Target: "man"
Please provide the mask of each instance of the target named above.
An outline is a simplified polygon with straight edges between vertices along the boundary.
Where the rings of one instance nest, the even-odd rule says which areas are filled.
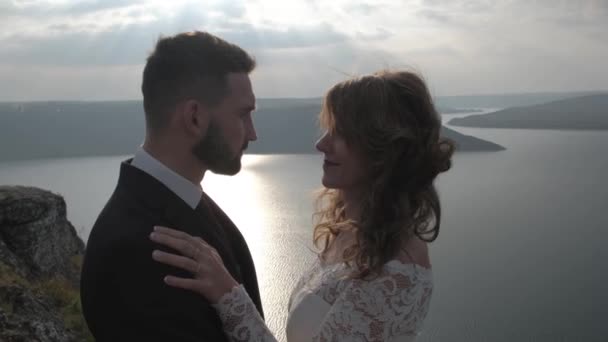
[[[87,324],[97,341],[226,341],[219,318],[209,303],[193,293],[169,287],[162,280],[167,275],[191,276],[178,269],[162,265],[152,259],[152,251],[162,247],[151,242],[149,236],[155,225],[171,227],[202,238],[218,251],[231,275],[246,288],[261,314],[262,310],[256,274],[249,250],[240,232],[223,212],[204,192],[200,185],[206,170],[229,175],[237,174],[241,167],[241,157],[249,142],[257,139],[251,116],[256,101],[248,74],[255,68],[255,61],[240,48],[208,33],[194,32],[161,38],[148,59],[144,70],[142,87],[146,124],[145,141],[133,158],[122,163],[117,187],[96,221],[88,240],[81,278],[81,300]]]

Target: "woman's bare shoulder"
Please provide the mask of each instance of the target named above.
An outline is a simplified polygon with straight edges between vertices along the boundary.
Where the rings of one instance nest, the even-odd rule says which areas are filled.
[[[397,259],[403,263],[412,263],[423,267],[429,269],[431,268],[431,264],[430,259],[428,246],[427,242],[424,241],[416,237],[413,237],[406,242],[403,247],[400,253],[398,254]]]

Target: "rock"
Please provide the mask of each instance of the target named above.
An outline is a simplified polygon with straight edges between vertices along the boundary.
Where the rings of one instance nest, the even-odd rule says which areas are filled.
[[[65,329],[64,324],[45,299],[22,287],[18,286],[10,286],[6,287],[0,287],[0,301],[12,308],[12,312],[9,314],[0,310],[0,340],[5,341],[23,342],[30,341],[50,342],[59,341],[75,341],[74,337]]]
[[[10,267],[10,269],[20,277],[28,277],[29,269],[23,260],[16,256],[6,244],[2,238],[1,231],[0,232],[0,262],[1,262]]]
[[[58,342],[84,341],[90,338],[82,317],[78,290],[81,258],[84,253],[84,244],[67,218],[65,200],[60,196],[39,188],[16,186],[0,186],[0,341],[15,342],[27,341]]]
[[[51,276],[61,275],[67,279],[77,280],[79,275],[74,273],[72,257],[84,254],[84,242],[78,237],[74,228],[66,218],[66,205],[64,199],[60,196],[38,188],[15,186],[0,186],[0,238],[5,246],[0,245],[1,250],[4,246],[13,256],[8,255],[1,260],[8,260],[13,266],[17,266],[19,270],[27,271],[26,277],[44,278]],[[7,254],[5,249],[0,255]]]

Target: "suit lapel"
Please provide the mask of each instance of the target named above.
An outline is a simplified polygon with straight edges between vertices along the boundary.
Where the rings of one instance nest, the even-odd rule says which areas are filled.
[[[239,263],[235,257],[235,252],[231,242],[231,237],[226,232],[225,227],[217,218],[205,200],[205,196],[204,194],[195,212],[198,218],[199,222],[205,222],[209,230],[213,230],[218,240],[217,246],[212,244],[218,251],[226,267],[237,281],[242,281],[242,276]]]
[[[162,213],[162,218],[158,225],[165,225],[171,228],[185,232],[193,236],[200,237],[216,249],[224,262],[228,270],[237,281],[242,281],[241,276],[228,239],[222,228],[207,207],[200,204],[195,210],[159,181],[141,170],[130,165],[131,159],[122,163],[118,185],[123,187],[136,196],[141,203],[153,212]]]
[[[193,236],[200,237],[219,251],[221,249],[225,249],[225,243],[222,238],[218,233],[216,227],[202,217],[198,211],[194,210],[184,203],[182,202],[173,201],[168,202],[164,213],[164,219],[172,225],[171,228],[183,231]]]

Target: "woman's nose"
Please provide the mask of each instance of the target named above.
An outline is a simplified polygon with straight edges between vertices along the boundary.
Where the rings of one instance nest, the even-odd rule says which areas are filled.
[[[315,145],[316,149],[321,152],[327,152],[327,145],[328,135],[326,131],[319,139],[318,139]]]

